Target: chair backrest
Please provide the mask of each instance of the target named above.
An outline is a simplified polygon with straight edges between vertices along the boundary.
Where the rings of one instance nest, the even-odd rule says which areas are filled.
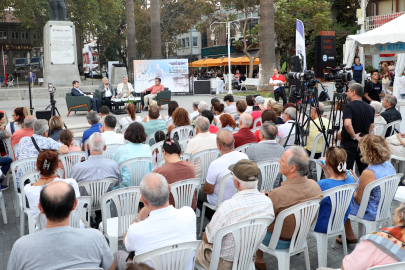
[[[182,152],[185,152],[187,148],[187,146],[191,138],[189,137],[185,137],[187,138],[184,138],[178,141],[178,142],[180,145]]]
[[[295,132],[294,135],[292,132],[289,138],[289,140],[286,146],[286,147],[294,145],[295,136]],[[285,136],[285,137],[281,139],[278,143],[284,147],[285,142],[286,143],[288,136]]]
[[[186,269],[187,264],[191,256],[194,254],[194,258],[193,261],[195,262],[196,253],[202,241],[198,239],[197,241],[185,242],[160,248],[135,256],[133,260],[134,263],[138,263],[142,262],[151,261],[153,265],[155,270],[181,270]],[[194,268],[194,262],[193,264],[193,270]]]
[[[171,188],[171,192],[173,196],[175,204],[175,208],[178,209],[182,208],[183,206],[187,206],[191,207],[192,205],[193,197],[195,193],[195,190],[199,188],[200,183],[201,179],[199,178],[191,178],[193,179],[189,179],[178,181],[174,183],[170,184]]]
[[[158,160],[163,159],[163,145],[164,141],[159,141],[161,142],[156,143],[151,146],[151,148],[152,154],[156,148],[157,151],[156,156],[157,161],[160,161]]]
[[[133,158],[122,162],[118,164],[121,172],[122,174],[122,169],[126,167],[129,171],[131,180],[130,186],[139,186],[142,179],[144,175],[146,175],[148,171],[151,171],[153,160],[153,158],[149,157],[141,157],[137,158]],[[120,184],[120,189],[121,187],[121,182]]]
[[[247,144],[242,145],[235,149],[235,151],[241,152],[242,153],[246,153],[248,148],[252,145],[257,143],[249,143]]]
[[[194,135],[194,127],[190,125],[186,125],[188,126],[184,126],[178,127],[173,129],[170,134],[170,138],[172,138],[173,139],[175,134],[177,133],[178,135],[178,139],[181,140],[185,138],[193,137]]]
[[[89,151],[87,149],[87,146],[89,139],[86,139],[84,143],[84,147],[85,151]]]
[[[116,133],[120,133],[121,131],[121,129],[119,125],[118,125],[114,128],[114,132]]]
[[[107,216],[109,204],[107,206],[107,202],[110,201],[114,203],[117,212],[118,226],[118,237],[123,237],[130,225],[133,221],[138,213],[139,208],[139,204],[141,196],[139,187],[127,187],[111,191],[104,194],[101,199],[101,205],[103,228],[103,233],[107,235],[108,227]]]
[[[151,145],[151,139],[152,141],[152,145],[155,144],[156,144],[155,137],[156,132],[160,132],[158,131],[157,131],[153,134],[152,134],[146,138],[145,142],[143,143],[146,144]],[[167,130],[167,129],[163,130],[160,131],[163,131],[165,134],[166,136],[168,131]]]
[[[73,146],[77,146],[81,148],[82,144],[82,143],[81,139],[75,138],[73,140]]]
[[[355,184],[346,184],[333,188],[329,189],[323,192],[323,198],[329,198],[331,202],[331,212],[328,223],[327,234],[333,234],[344,230],[344,218],[352,200],[353,195],[358,186]]]
[[[31,184],[32,184],[38,181],[41,176],[40,175],[39,171],[34,171],[24,174],[19,178],[21,195],[22,201],[23,202],[21,206],[23,211],[24,211],[27,209],[25,197],[24,182],[27,180],[29,180]]]
[[[254,121],[253,126],[252,128],[256,128],[260,126],[258,126],[259,122],[261,125],[262,118],[260,117],[258,118]]]
[[[14,188],[15,193],[18,193],[17,179],[16,176],[16,168],[22,169],[21,170],[23,175],[37,170],[36,165],[37,157],[30,157],[32,158],[27,158],[19,160],[12,162],[10,167],[12,175],[13,180]]]
[[[191,155],[186,153],[181,153],[180,158],[180,160],[185,161],[190,161],[191,159]],[[158,168],[166,164],[166,163],[163,157],[157,161],[157,168]]]
[[[400,179],[403,175],[402,173],[398,173],[393,175],[387,176],[374,181],[368,184],[364,189],[362,198],[357,215],[355,215],[359,218],[363,218],[368,204],[371,191],[376,187],[380,187],[380,198],[377,209],[376,213],[376,217],[375,221],[377,222],[391,217],[391,212],[390,210],[393,199],[397,190],[398,184]]]
[[[125,125],[122,127],[122,134],[125,134],[126,129],[128,128],[131,123],[129,123]]]
[[[227,181],[233,177],[231,173],[229,173],[225,175],[220,179],[220,185],[219,187],[217,199],[216,205],[217,209],[219,206],[223,201],[225,190],[226,185]],[[234,189],[234,193],[235,195],[238,191],[236,187]]]
[[[405,262],[400,262],[396,263],[387,265],[378,266],[369,268],[366,270],[404,270],[405,268]]]
[[[109,178],[105,178],[105,179],[90,181],[79,182],[78,184],[79,188],[82,187],[84,188],[89,196],[91,196],[91,206],[93,210],[99,210],[101,206],[101,197],[110,190],[115,186],[118,180],[119,179]]]
[[[112,161],[113,157],[113,156],[119,147],[123,145],[121,144],[107,144],[106,147],[107,147],[105,151],[103,151],[103,157],[107,159],[111,159]]]
[[[62,163],[64,168],[65,176],[66,179],[70,177],[71,171],[72,171],[75,164],[80,162],[83,160],[87,160],[88,154],[87,156],[87,151],[73,151],[75,152],[70,152],[67,154],[59,155],[59,161],[60,159]]]
[[[388,128],[392,127],[390,131],[390,134],[386,137],[388,137],[394,134],[394,127],[398,129],[399,125],[401,121],[402,120],[396,120],[398,121],[394,121],[389,123],[385,125],[384,124],[384,128],[381,134],[384,138],[386,133],[388,129]]]
[[[211,261],[209,270],[218,269],[222,241],[225,236],[229,234],[232,234],[235,244],[235,251],[233,262],[234,262],[232,270],[239,270],[252,269],[255,254],[259,247],[265,232],[272,221],[272,218],[252,218],[229,225],[223,227],[218,230],[215,235],[213,244]]]
[[[86,228],[90,228],[91,207],[91,200],[92,200],[91,196],[81,196],[76,199],[78,199],[78,203],[75,209],[71,212],[70,216],[69,221],[70,226],[74,228],[81,228],[81,220],[84,220],[88,223],[84,225]]]
[[[279,171],[279,162],[276,160],[272,161],[266,161],[258,163],[257,164],[258,167],[261,173],[261,177],[262,181],[261,180],[261,185],[259,188],[260,192],[264,189],[267,193],[268,192],[272,190]]]
[[[295,218],[295,227],[290,246],[289,251],[290,253],[294,253],[297,251],[301,251],[307,244],[306,240],[310,227],[316,216],[319,208],[319,205],[322,199],[316,199],[308,201],[295,205],[280,212],[277,217],[271,239],[268,248],[273,251],[275,250],[280,237],[281,231],[285,218],[293,214]]]
[[[3,139],[3,144],[5,148],[7,155],[9,158],[13,159],[13,161],[15,160],[14,155],[14,149],[15,148],[11,147],[11,140],[9,139]]]
[[[383,134],[383,132],[385,125],[381,124],[377,124],[374,126],[373,133],[375,135],[377,135],[382,136]]]
[[[210,149],[204,150],[199,152],[192,155],[190,161],[195,164],[197,160],[200,160],[201,164],[201,184],[205,183],[208,170],[209,166],[211,162],[218,158],[220,155],[221,157],[221,152],[216,148],[212,148]]]
[[[313,145],[311,153],[309,157],[310,159],[314,159],[314,155],[315,156],[318,143],[319,140],[321,140],[322,146],[322,152],[320,153],[324,153],[326,144],[325,145],[325,141],[323,137],[323,133],[320,133],[316,135],[313,142]],[[293,138],[296,136],[292,136]]]

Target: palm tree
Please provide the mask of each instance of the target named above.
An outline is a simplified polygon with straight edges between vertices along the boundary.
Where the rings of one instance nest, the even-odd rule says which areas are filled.
[[[126,0],[126,8],[127,30],[127,57],[129,65],[128,66],[128,71],[133,70],[133,61],[131,61],[131,58],[135,58],[136,56],[135,27],[134,4],[134,0]],[[132,75],[130,75],[130,79],[132,82]],[[127,72],[130,73],[132,72]]]
[[[151,53],[152,59],[162,58],[161,57],[161,39],[160,18],[160,1],[158,0],[151,0],[150,3],[150,7],[151,29]]]
[[[274,18],[274,0],[260,0],[260,29],[259,27],[260,35],[260,72],[259,87],[259,91],[270,90],[269,81],[271,77],[273,67],[276,67],[275,48]]]

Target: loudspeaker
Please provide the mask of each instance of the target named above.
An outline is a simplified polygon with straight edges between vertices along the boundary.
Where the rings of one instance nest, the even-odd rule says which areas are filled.
[[[36,118],[39,119],[44,119],[48,121],[48,123],[51,117],[51,111],[49,110],[39,110],[41,111],[36,111]]]
[[[302,72],[302,61],[299,56],[295,55],[297,56],[293,56],[291,60],[291,72]]]
[[[205,81],[201,80],[199,81],[194,81],[194,94],[196,95],[200,94],[204,94],[208,95],[211,94],[210,89],[210,81]]]
[[[336,36],[316,36],[315,39],[315,78],[323,78],[325,70],[326,72],[326,67],[330,67],[335,68],[336,66]]]

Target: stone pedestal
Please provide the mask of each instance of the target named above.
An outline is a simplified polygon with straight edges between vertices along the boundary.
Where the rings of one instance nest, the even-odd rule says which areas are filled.
[[[81,82],[78,68],[76,44],[75,27],[72,21],[48,21],[44,27],[44,59],[43,63],[44,67],[44,86],[51,82],[55,87],[62,86],[71,86],[74,80]]]
[[[113,67],[111,77],[110,83],[116,87],[116,85],[123,82],[123,77],[128,76],[126,67]]]

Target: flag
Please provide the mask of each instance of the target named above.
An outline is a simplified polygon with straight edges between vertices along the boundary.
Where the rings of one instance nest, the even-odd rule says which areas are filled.
[[[296,22],[296,55],[300,55],[301,53],[303,64],[303,71],[306,71],[306,61],[305,42],[305,38],[304,27],[303,22],[297,19]]]
[[[2,48],[2,54],[3,64],[4,72],[5,82],[7,82],[7,76],[6,69],[5,58],[3,49],[3,45]]]
[[[90,45],[88,46],[89,50],[89,54],[88,52],[89,57],[89,61],[90,69],[91,76],[93,79],[93,74],[92,70],[93,72],[93,66],[92,68],[93,63],[92,56],[92,50]]]

